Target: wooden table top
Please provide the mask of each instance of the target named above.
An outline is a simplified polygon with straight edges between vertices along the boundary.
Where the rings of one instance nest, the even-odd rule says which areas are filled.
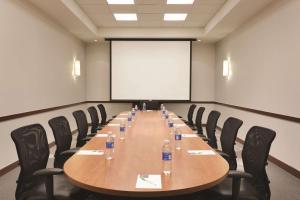
[[[183,138],[181,144],[182,150],[176,150],[174,146],[174,140],[170,133],[170,129],[166,126],[166,121],[162,119],[160,111],[153,111],[151,112],[137,112],[136,116],[131,128],[127,129],[125,140],[119,140],[119,127],[115,126],[107,126],[98,133],[106,133],[111,130],[116,136],[115,141],[114,159],[106,161],[105,156],[77,155],[72,156],[64,165],[64,171],[66,175],[73,184],[79,187],[92,191],[100,193],[121,196],[151,197],[160,196],[170,196],[195,192],[209,188],[221,182],[227,175],[229,168],[228,163],[219,155],[189,155],[186,150],[207,150],[212,149],[200,138]],[[162,189],[136,189],[136,183],[138,174],[161,174],[162,182]],[[171,175],[164,175],[162,172],[163,161],[162,160],[162,148],[164,139],[170,139],[172,147],[172,171]],[[89,150],[104,150],[106,138],[99,138],[94,137],[84,146],[80,149]],[[192,133],[192,131],[188,126],[180,127],[182,133]],[[118,118],[110,122],[113,124],[120,123],[124,115],[119,115]],[[178,119],[173,122],[183,124],[182,120]]]

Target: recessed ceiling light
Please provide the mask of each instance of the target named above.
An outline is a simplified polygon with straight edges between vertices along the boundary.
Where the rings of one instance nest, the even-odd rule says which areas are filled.
[[[194,0],[167,0],[167,4],[193,4],[194,2]]]
[[[107,0],[107,3],[110,4],[134,4],[134,0]]]
[[[197,39],[198,42],[201,42],[201,39]]]
[[[168,13],[164,14],[164,20],[167,21],[184,21],[186,19],[187,15],[186,13]]]
[[[116,13],[114,14],[113,14],[116,20],[121,21],[137,21],[137,14],[133,13]]]
[[[96,40],[95,38],[94,42],[98,42],[97,38]]]

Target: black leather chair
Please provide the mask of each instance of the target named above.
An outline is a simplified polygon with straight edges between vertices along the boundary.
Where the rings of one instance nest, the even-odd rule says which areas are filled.
[[[220,184],[209,190],[201,194],[203,199],[220,200],[230,199],[231,200],[270,200],[271,192],[269,186],[270,182],[266,170],[267,160],[269,153],[271,145],[276,135],[275,131],[262,127],[254,126],[248,131],[244,145],[242,153],[242,158],[244,166],[244,172],[234,171],[229,171],[228,177]]]
[[[88,136],[88,124],[87,119],[85,114],[82,110],[78,110],[74,112],[73,111],[73,115],[76,121],[77,126],[78,130],[78,133],[76,147],[83,147],[81,146],[85,145],[86,141],[90,140],[93,135],[93,134]]]
[[[48,143],[46,133],[43,127],[39,124],[34,124],[19,128],[11,132],[11,136],[15,144],[20,164],[20,173],[17,182],[17,187],[15,195],[16,200],[51,200],[55,199],[66,200],[85,199],[87,193],[71,185],[64,177],[62,169],[56,168],[46,169],[49,153]]]
[[[192,127],[194,126],[193,117],[194,111],[196,107],[195,103],[194,105],[193,103],[192,105],[190,105],[187,116],[187,120],[183,120],[188,126]],[[178,117],[182,118],[181,116]]]
[[[107,114],[104,106],[102,105],[104,104],[98,104],[97,106],[100,112],[101,118],[101,123],[100,121],[101,126],[104,126],[109,123],[112,119],[107,120]],[[115,118],[115,116],[112,117]]]
[[[96,108],[93,106],[92,106],[87,109],[90,115],[91,119],[91,133],[97,133],[98,130],[101,130],[101,127],[100,126],[98,114]]]
[[[220,152],[219,153],[227,160],[229,164],[230,170],[236,170],[237,166],[236,158],[236,154],[234,148],[235,143],[238,131],[241,126],[242,126],[243,122],[242,120],[236,118],[230,117],[224,122],[224,124],[222,130],[220,139],[221,143],[222,151]]]
[[[212,110],[214,111],[211,111],[208,117],[206,127],[206,132],[208,140],[208,144],[213,148],[217,149],[217,140],[215,135],[215,131],[217,126],[217,122],[220,116],[220,112],[216,111]]]
[[[160,102],[153,100],[150,101],[149,99],[149,101],[145,101],[146,105],[146,109],[149,110],[159,110],[160,108],[160,104],[161,106]]]
[[[54,163],[54,167],[57,168],[63,168],[65,161],[78,151],[78,148],[71,149],[72,135],[68,120],[63,116],[59,116],[61,117],[55,117],[48,121],[48,125],[49,124],[51,128],[55,139],[56,149],[54,157],[55,157]]]
[[[204,107],[200,107],[197,112],[195,122],[195,126],[191,129],[196,130],[197,130],[197,134],[202,135],[203,135],[202,120],[203,114],[205,110],[205,108]]]

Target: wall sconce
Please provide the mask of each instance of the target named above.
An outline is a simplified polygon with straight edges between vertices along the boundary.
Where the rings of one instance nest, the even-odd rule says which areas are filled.
[[[229,60],[224,60],[223,63],[223,77],[228,77],[229,75]]]
[[[80,76],[81,72],[80,67],[80,61],[75,59],[74,58],[73,67],[73,72],[72,73],[75,80],[76,80],[76,78]]]

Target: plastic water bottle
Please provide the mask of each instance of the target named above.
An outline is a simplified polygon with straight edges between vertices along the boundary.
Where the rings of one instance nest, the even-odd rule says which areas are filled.
[[[131,127],[132,119],[132,115],[130,111],[128,114],[128,127]]]
[[[110,133],[109,131],[106,143],[106,148],[105,155],[107,160],[109,160],[113,159],[114,147],[114,138],[111,131]]]
[[[175,139],[175,147],[178,151],[179,150],[181,149],[181,145],[182,135],[180,130],[177,126],[175,129],[175,135],[174,133]]]
[[[168,120],[169,119],[169,115],[167,109],[165,112],[165,119]]]
[[[135,111],[138,111],[138,107],[139,106],[135,105]]]
[[[168,126],[171,130],[174,126],[174,124],[172,119],[170,117],[168,120]]]
[[[162,152],[163,168],[163,173],[166,175],[170,175],[172,170],[172,154],[171,150],[170,141],[168,140],[164,140],[164,143],[162,148]]]
[[[136,114],[135,109],[133,107],[131,112],[133,120],[134,120],[134,118]]]
[[[146,103],[144,101],[143,105],[143,109],[142,107],[143,111],[146,111]]]
[[[164,105],[161,109],[162,118],[164,119],[165,117],[165,113],[166,111]]]
[[[125,135],[126,129],[125,121],[124,118],[121,122],[120,127],[120,140],[124,140],[125,139]]]
[[[160,110],[162,111],[164,107],[164,105],[162,103],[160,106]]]

